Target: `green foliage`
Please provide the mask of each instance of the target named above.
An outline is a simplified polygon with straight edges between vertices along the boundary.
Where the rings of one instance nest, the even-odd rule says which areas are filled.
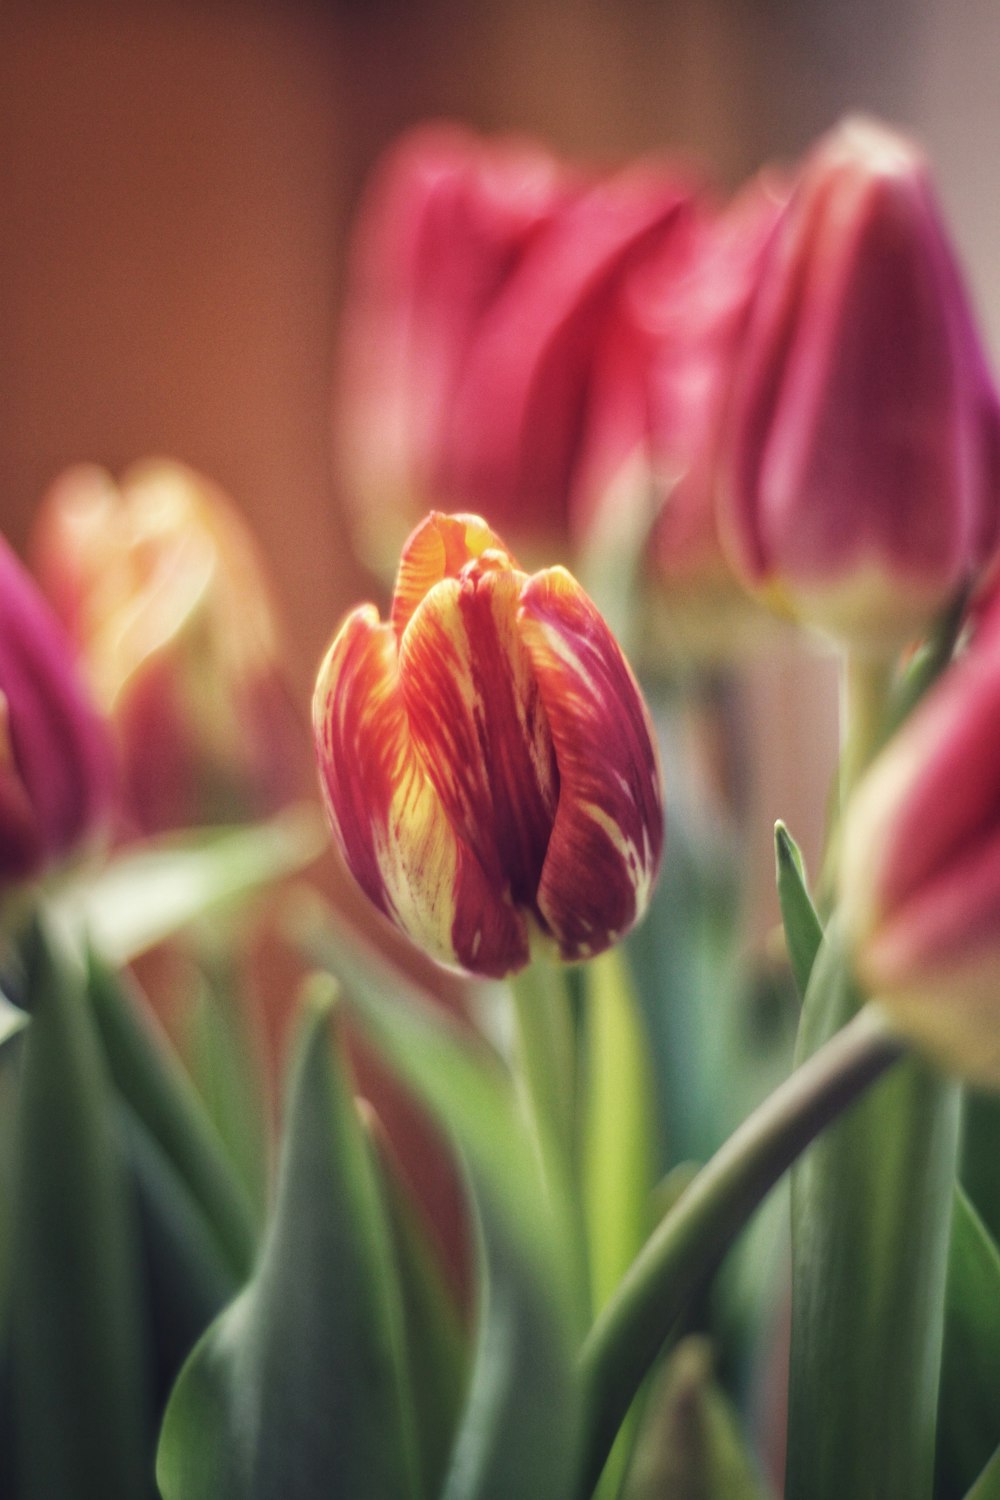
[[[156,1471],[164,1500],[262,1500],[279,1495],[293,1500],[311,1500],[330,1492],[394,1500],[420,1495],[413,1410],[405,1375],[402,1306],[391,1260],[387,1219],[374,1163],[347,1084],[330,1048],[328,1006],[314,1005],[304,1025],[291,1086],[275,1210],[255,1273],[247,1287],[205,1334],[181,1374],[166,1414]]]

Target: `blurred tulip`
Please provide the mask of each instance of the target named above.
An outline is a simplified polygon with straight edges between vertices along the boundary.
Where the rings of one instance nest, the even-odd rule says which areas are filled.
[[[616,311],[595,360],[589,419],[573,502],[574,533],[595,579],[612,566],[627,580],[642,562],[655,606],[652,616],[666,627],[655,631],[654,647],[697,657],[729,657],[767,632],[767,617],[732,571],[719,538],[716,517],[721,431],[734,368],[765,246],[786,197],[776,177],[764,173],[722,213],[701,205],[659,253],[644,260],[624,283]]]
[[[35,874],[108,826],[116,790],[112,749],[109,733],[88,700],[75,672],[72,646],[22,565],[0,537],[0,886]]]
[[[321,667],[314,697],[314,725],[322,782],[333,829],[348,866],[367,895],[394,923],[441,961],[482,975],[501,976],[525,965],[536,933],[567,960],[586,958],[613,944],[643,914],[658,866],[662,841],[662,810],[657,757],[647,711],[629,668],[601,616],[573,578],[561,567],[526,576],[491,529],[476,516],[431,514],[414,532],[403,551],[389,623],[381,623],[374,605],[359,606],[344,621]]]
[[[45,589],[70,630],[95,697],[111,718],[120,742],[131,822],[142,832],[263,816],[295,794],[298,726],[283,677],[275,613],[258,552],[246,526],[228,499],[206,480],[179,464],[164,461],[144,463],[127,472],[119,488],[107,473],[90,465],[69,469],[54,483],[40,515],[35,541],[36,567]]]
[[[974,1080],[1000,1086],[1000,756],[997,749],[997,727],[1000,722],[1000,618],[986,622],[966,655],[938,682],[878,758],[850,802],[845,821],[839,885],[842,917],[862,982],[912,1038],[938,1056],[945,1065]]]
[[[1000,417],[973,318],[920,153],[910,142],[875,123],[849,119],[824,139],[807,160],[763,259],[736,376],[727,429],[729,475],[722,494],[724,534],[742,576],[778,606],[862,649],[893,652],[925,627],[931,617],[980,567],[997,541],[1000,486]]]
[[[680,231],[690,210],[691,191],[676,175],[649,164],[606,177],[569,170],[537,146],[509,138],[486,142],[451,126],[417,130],[390,154],[366,201],[357,236],[345,328],[338,414],[347,490],[358,498],[362,544],[383,563],[387,536],[398,540],[401,517],[409,524],[431,504],[474,504],[490,511],[506,528],[541,547],[564,538],[579,449],[586,429],[593,355],[629,269]]]

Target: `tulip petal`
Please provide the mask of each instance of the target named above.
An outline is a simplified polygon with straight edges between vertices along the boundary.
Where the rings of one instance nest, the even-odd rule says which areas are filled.
[[[565,959],[583,959],[608,947],[635,923],[647,904],[661,854],[663,822],[659,766],[652,727],[633,675],[599,612],[569,573],[557,566],[533,576],[522,591],[519,618],[520,633],[529,652],[553,738],[560,779],[559,802],[539,887],[538,906]]]
[[[392,602],[391,621],[400,640],[413,614],[427,593],[438,583],[447,578],[456,578],[465,566],[488,550],[500,554],[508,566],[516,567],[516,563],[502,541],[480,517],[472,514],[448,514],[432,511],[409,537],[403,549]]]
[[[361,606],[346,619],[319,672],[313,706],[313,719],[324,795],[337,841],[354,878],[379,909],[439,960],[483,974],[500,976],[524,964],[529,956],[525,918],[507,902],[451,827],[438,793],[427,774],[411,738],[401,687],[395,632],[391,625],[380,623],[374,606]]]
[[[431,590],[412,619],[400,647],[400,674],[410,729],[427,772],[458,835],[474,853],[493,884],[519,906],[533,910],[558,796],[558,779],[548,725],[530,657],[518,633],[517,610],[525,574],[502,564],[467,573],[461,580],[445,579]]]

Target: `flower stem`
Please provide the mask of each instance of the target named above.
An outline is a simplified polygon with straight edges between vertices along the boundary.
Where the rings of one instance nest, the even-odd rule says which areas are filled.
[[[841,679],[841,757],[840,788],[841,806],[845,805],[855,784],[882,744],[885,732],[889,691],[895,668],[895,658],[849,651],[843,659]]]
[[[710,1160],[652,1234],[586,1340],[581,1357],[581,1375],[588,1408],[584,1423],[587,1447],[582,1494],[589,1495],[600,1474],[622,1419],[674,1324],[694,1294],[711,1275],[727,1248],[774,1184],[809,1143],[902,1055],[902,1048],[875,1007],[869,1005],[759,1106]]]
[[[576,1040],[564,969],[538,959],[510,979],[516,1027],[516,1063],[528,1113],[531,1117],[544,1164],[548,1140],[561,1158],[570,1183],[575,1172]]]

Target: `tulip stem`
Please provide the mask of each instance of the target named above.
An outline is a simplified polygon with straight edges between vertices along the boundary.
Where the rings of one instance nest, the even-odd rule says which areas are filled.
[[[516,1058],[520,1085],[536,1135],[544,1169],[548,1171],[550,1150],[558,1151],[569,1184],[575,1174],[576,1039],[564,969],[538,959],[510,979],[516,1027]]]
[[[895,658],[859,652],[849,652],[844,655],[841,679],[841,752],[840,793],[841,805],[845,806],[855,784],[884,741],[887,724],[889,693],[895,670]]]
[[[587,1409],[583,1426],[587,1446],[581,1495],[591,1495],[623,1418],[679,1316],[716,1268],[722,1256],[771,1188],[812,1140],[902,1056],[903,1048],[876,1007],[868,1005],[769,1096],[718,1150],[655,1229],[593,1327],[581,1354],[581,1373]]]

